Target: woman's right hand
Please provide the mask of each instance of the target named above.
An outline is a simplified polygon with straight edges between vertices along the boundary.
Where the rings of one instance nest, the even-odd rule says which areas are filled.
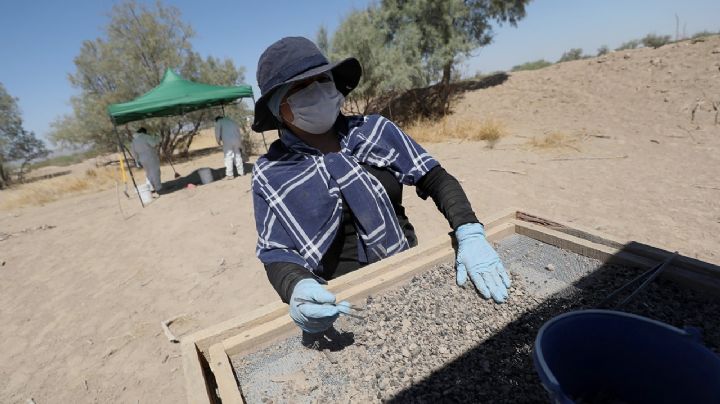
[[[290,301],[290,316],[303,331],[313,334],[322,332],[331,327],[345,306],[349,307],[349,303],[342,302],[335,304],[336,298],[334,294],[328,291],[316,281],[313,279],[303,279],[295,285]]]

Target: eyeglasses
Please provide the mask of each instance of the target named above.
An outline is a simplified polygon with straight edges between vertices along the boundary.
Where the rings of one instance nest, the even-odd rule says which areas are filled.
[[[316,76],[311,77],[295,83],[293,85],[287,93],[286,96],[287,97],[305,88],[314,82],[323,83],[332,82],[332,77],[328,74],[323,72],[323,74]]]

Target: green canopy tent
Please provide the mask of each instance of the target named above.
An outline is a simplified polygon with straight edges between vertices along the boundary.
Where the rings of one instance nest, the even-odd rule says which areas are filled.
[[[222,106],[241,98],[248,97],[255,101],[251,86],[245,85],[225,87],[193,82],[183,78],[170,69],[167,69],[160,84],[145,94],[129,102],[108,105],[108,110],[117,138],[119,146],[127,162],[127,156],[116,126],[130,122],[150,118],[180,115],[190,112],[215,106]],[[128,167],[136,192],[137,186],[131,168]],[[144,205],[141,198],[141,204]]]

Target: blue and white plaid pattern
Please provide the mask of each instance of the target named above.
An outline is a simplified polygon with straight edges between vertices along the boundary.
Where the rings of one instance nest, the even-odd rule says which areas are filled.
[[[321,259],[331,244],[341,224],[343,198],[353,212],[358,236],[358,256],[360,261],[370,263],[407,249],[409,245],[400,226],[389,198],[381,183],[358,164],[362,163],[389,169],[402,184],[413,185],[438,164],[423,148],[398,128],[394,123],[379,115],[348,117],[348,134],[341,133],[341,152],[324,154],[309,146],[285,129],[281,138],[282,144],[274,143],[268,154],[259,158],[253,169],[253,197],[258,239],[256,254],[263,263],[282,262],[295,263],[315,272],[319,269]]]

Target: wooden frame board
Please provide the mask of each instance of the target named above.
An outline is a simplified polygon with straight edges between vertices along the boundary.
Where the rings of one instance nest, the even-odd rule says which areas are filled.
[[[182,340],[183,363],[188,402],[202,404],[222,402],[242,404],[244,401],[230,362],[230,356],[261,349],[294,331],[296,326],[287,314],[287,305],[278,301],[246,314],[221,323],[188,336]],[[636,242],[625,242],[576,226],[571,226],[518,210],[512,209],[484,220],[487,240],[494,242],[513,234],[520,234],[554,246],[605,262],[634,267],[646,268],[666,259],[673,253]],[[454,248],[448,235],[368,266],[329,282],[328,288],[336,294],[339,300],[348,300],[356,303],[377,292],[397,286],[417,274],[454,257]],[[665,275],[689,287],[720,292],[720,267],[686,257],[681,256],[675,260]]]

